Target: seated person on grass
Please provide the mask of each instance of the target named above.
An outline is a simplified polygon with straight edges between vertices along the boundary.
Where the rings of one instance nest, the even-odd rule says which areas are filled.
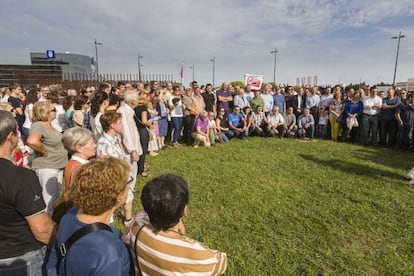
[[[281,113],[279,113],[279,108],[276,104],[270,113],[266,118],[268,126],[268,136],[273,137],[277,135],[280,139],[282,137],[286,129],[285,125],[285,121]]]
[[[238,137],[241,139],[245,137],[247,137],[248,131],[248,130],[245,126],[245,122],[243,116],[240,112],[240,107],[238,106],[234,106],[231,113],[229,113],[227,118],[229,123],[229,127],[230,131],[234,133],[234,136]]]
[[[286,135],[289,139],[290,138],[296,137],[297,129],[298,129],[296,121],[296,116],[293,111],[293,107],[289,107],[288,109],[287,107],[287,112],[285,117],[286,127]]]
[[[252,134],[256,136],[264,136],[266,132],[267,127],[266,122],[266,118],[265,114],[263,110],[263,106],[259,105],[258,105],[255,110],[256,111],[252,112],[252,124],[253,130]]]
[[[208,133],[209,126],[209,122],[207,116],[207,111],[203,111],[196,120],[193,126],[192,131],[192,137],[194,140],[194,147],[197,148],[200,143],[200,142],[205,146],[210,146],[210,139]]]
[[[312,140],[314,136],[315,130],[315,123],[314,118],[312,114],[310,114],[310,109],[306,107],[303,111],[303,114],[299,116],[298,121],[298,133],[299,137],[303,139],[303,138],[308,137]]]
[[[219,275],[225,272],[227,265],[227,258],[226,254],[215,250],[211,250],[199,242],[185,236],[185,227],[182,219],[187,216],[188,212],[189,194],[188,184],[182,177],[172,174],[164,174],[153,179],[144,185],[141,196],[141,200],[144,210],[149,216],[138,220],[133,224],[130,242],[131,249],[135,264],[136,275],[171,275],[175,273],[182,275]]]
[[[242,114],[245,124],[245,129],[247,129],[247,133],[249,137],[250,136],[254,129],[253,125],[252,124],[252,119],[251,108],[248,106],[247,106],[242,109]]]

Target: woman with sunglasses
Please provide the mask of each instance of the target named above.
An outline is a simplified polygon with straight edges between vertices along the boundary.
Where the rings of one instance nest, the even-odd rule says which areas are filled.
[[[56,110],[54,105],[48,101],[43,102],[36,102],[33,106],[33,120],[27,140],[27,145],[35,151],[31,163],[32,170],[35,170],[41,184],[43,197],[47,207],[47,211],[49,215],[52,215],[53,209],[53,202],[59,197],[61,190],[63,174],[63,170],[65,167],[68,160],[67,151],[65,150],[61,141],[62,135],[59,131],[52,127],[52,122],[56,117]]]

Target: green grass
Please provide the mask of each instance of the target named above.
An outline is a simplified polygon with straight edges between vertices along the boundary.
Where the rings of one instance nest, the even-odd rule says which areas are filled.
[[[414,275],[414,191],[402,177],[414,164],[414,157],[412,153],[326,141],[304,141],[272,138],[253,138],[247,141],[233,140],[227,144],[209,148],[169,148],[158,156],[148,158],[153,177],[169,171],[181,175],[190,183],[190,214],[185,220],[188,235],[215,249],[226,252],[229,258],[227,275],[315,275],[319,273],[326,275]],[[135,211],[141,209],[138,193],[135,202]],[[145,184],[142,178],[137,182],[137,192]]]

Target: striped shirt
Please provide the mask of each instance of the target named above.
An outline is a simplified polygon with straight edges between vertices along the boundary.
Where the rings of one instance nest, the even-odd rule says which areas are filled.
[[[155,233],[148,221],[140,220],[134,223],[132,229],[130,246],[134,260],[134,268],[137,273],[136,252],[138,251],[138,258],[140,269],[143,275],[220,275],[224,273],[227,267],[227,258],[226,254],[215,250],[211,250],[199,242],[178,233],[171,233],[171,235],[167,235],[161,232]],[[137,250],[135,248],[136,234],[142,225],[145,225],[138,234]]]

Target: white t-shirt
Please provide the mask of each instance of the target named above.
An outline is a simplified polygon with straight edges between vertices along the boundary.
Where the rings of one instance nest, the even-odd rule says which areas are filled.
[[[169,106],[175,106],[174,107],[170,112],[170,116],[173,117],[183,117],[183,111],[181,98],[179,101],[177,105],[174,105],[172,100],[173,100],[174,97],[171,97],[169,100]]]
[[[51,123],[54,128],[60,132],[61,132],[65,131],[68,127],[67,121],[66,118],[66,113],[62,105],[57,104],[56,106],[55,104],[56,112],[56,117]]]
[[[29,112],[33,110],[33,103],[31,103],[26,106],[24,111],[25,115],[25,120],[23,126],[23,128],[31,129],[30,128],[32,124],[32,122],[29,115]]]

